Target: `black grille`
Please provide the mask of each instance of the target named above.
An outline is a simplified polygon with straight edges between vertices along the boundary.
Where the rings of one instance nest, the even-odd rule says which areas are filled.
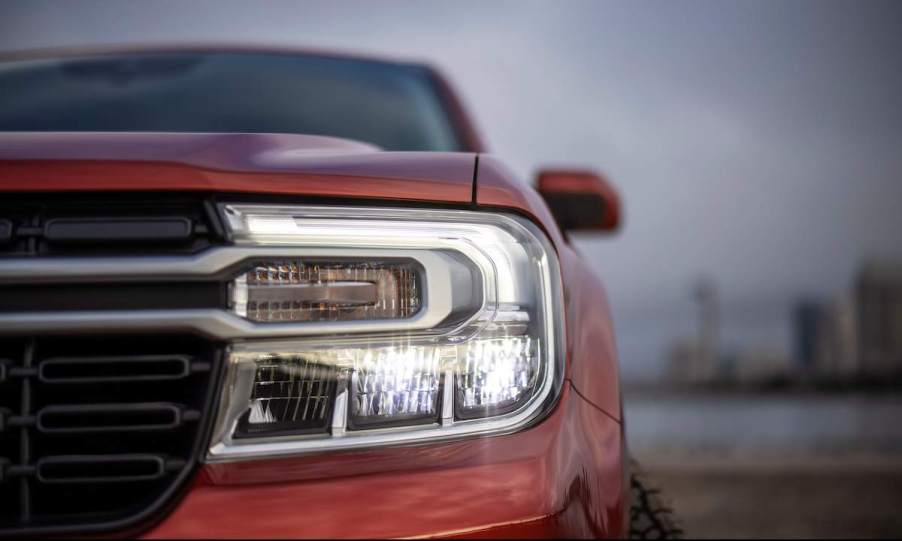
[[[2,337],[0,343],[0,534],[19,535],[26,533],[84,533],[114,530],[125,532],[142,525],[172,500],[172,496],[185,484],[203,451],[211,421],[221,347],[198,337],[185,335],[83,336]]]
[[[185,281],[178,282],[144,283],[121,283],[115,282],[51,284],[0,284],[0,312],[35,312],[85,310],[180,309],[199,308],[221,308],[227,306],[227,289],[224,282],[212,281]]]
[[[218,216],[211,201],[198,196],[138,194],[46,194],[4,195],[0,200],[0,257],[14,256],[71,255],[76,256],[107,255],[195,253],[223,240],[223,235]]]

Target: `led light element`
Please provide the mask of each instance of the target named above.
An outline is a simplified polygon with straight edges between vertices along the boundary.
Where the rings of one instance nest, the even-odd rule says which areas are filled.
[[[408,318],[417,312],[421,302],[416,268],[412,263],[352,262],[330,262],[293,258],[256,262],[251,269],[237,278],[232,284],[232,308],[235,313],[254,321],[342,321]]]
[[[353,427],[405,421],[435,421],[438,411],[438,402],[443,355],[442,348],[417,346],[390,347],[360,350],[351,383],[351,404],[349,421]]]
[[[473,418],[497,415],[514,409],[525,399],[529,397],[535,388],[540,369],[538,351],[530,337],[519,336],[477,341],[471,343],[460,361],[460,365],[456,373],[456,397],[457,417],[462,418]]]

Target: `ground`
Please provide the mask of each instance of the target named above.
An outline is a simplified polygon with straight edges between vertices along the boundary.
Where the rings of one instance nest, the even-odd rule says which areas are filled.
[[[902,534],[902,466],[896,461],[859,459],[819,460],[763,460],[721,461],[697,458],[677,461],[646,459],[644,467],[661,488],[676,510],[687,536],[691,538],[839,538],[884,537],[899,538]]]

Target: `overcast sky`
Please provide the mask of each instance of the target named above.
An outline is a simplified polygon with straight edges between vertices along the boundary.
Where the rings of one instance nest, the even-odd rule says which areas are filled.
[[[123,42],[221,41],[289,44],[431,61],[454,81],[493,151],[527,180],[543,165],[592,166],[607,173],[624,195],[626,223],[619,236],[601,239],[579,238],[578,245],[606,283],[614,310],[626,377],[655,373],[671,340],[694,329],[689,287],[702,274],[715,279],[722,295],[726,347],[791,352],[790,306],[800,295],[831,296],[847,290],[859,261],[867,257],[902,258],[902,2],[670,2],[196,2],[1,2],[0,50]]]

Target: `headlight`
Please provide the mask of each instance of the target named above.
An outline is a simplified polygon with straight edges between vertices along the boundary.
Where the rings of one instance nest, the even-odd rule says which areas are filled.
[[[462,211],[228,205],[222,207],[233,242],[261,254],[237,266],[230,287],[230,309],[265,334],[268,328],[296,338],[234,342],[229,348],[227,376],[209,460],[273,455],[513,432],[539,419],[555,401],[563,375],[562,334],[558,264],[549,242],[531,222],[503,214]]]

